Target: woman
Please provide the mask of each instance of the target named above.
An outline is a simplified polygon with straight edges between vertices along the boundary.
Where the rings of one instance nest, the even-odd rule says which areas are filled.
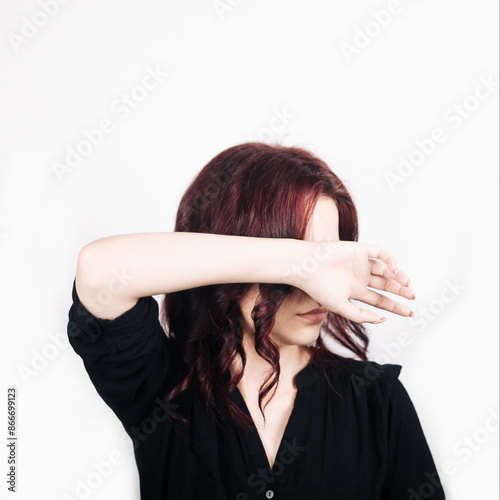
[[[394,257],[381,248],[357,243],[357,212],[343,183],[320,159],[300,148],[250,143],[229,148],[212,159],[193,181],[180,202],[174,232],[119,235],[98,239],[81,248],[78,260],[68,326],[69,341],[80,356],[97,391],[121,421],[134,444],[142,499],[333,499],[352,500],[444,498],[437,471],[412,402],[398,378],[401,366],[367,361],[368,338],[362,323],[379,323],[385,319],[348,301],[354,299],[402,316],[413,316],[410,308],[373,290],[383,290],[407,299],[415,298],[406,274],[397,269]],[[165,294],[160,315],[154,295]]]

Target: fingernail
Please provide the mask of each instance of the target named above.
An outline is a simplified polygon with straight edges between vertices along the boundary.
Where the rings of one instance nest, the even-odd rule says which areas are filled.
[[[414,311],[411,311],[409,317],[414,317],[415,315]]]
[[[387,318],[385,317],[381,318],[376,324],[379,324],[384,322],[384,320],[385,322]]]

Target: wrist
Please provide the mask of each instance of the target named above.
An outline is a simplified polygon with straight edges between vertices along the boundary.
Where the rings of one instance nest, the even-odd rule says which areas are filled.
[[[314,255],[317,246],[317,242],[306,240],[288,239],[285,241],[289,242],[286,256],[283,260],[279,268],[280,274],[280,283],[286,284],[300,288],[308,278],[317,268],[318,263]]]

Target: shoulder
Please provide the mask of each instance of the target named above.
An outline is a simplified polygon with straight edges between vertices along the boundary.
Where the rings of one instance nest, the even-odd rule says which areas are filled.
[[[394,386],[399,384],[398,378],[403,366],[396,364],[380,364],[374,361],[365,361],[347,358],[325,366],[327,376],[332,386],[346,396],[376,395],[378,397],[388,397]]]
[[[76,286],[76,279],[73,279],[72,302],[68,315],[68,322],[67,329],[70,342],[76,349],[78,344],[85,345],[95,344],[109,350],[120,348],[125,341],[134,341],[135,337],[139,341],[143,341],[158,333],[158,331],[164,332],[159,322],[159,304],[153,296],[140,297],[130,306],[114,318],[103,318],[96,312],[91,312],[82,301]],[[97,349],[99,347],[89,346],[88,348]]]

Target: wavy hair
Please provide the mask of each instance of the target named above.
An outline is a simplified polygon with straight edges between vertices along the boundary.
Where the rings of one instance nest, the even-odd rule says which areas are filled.
[[[308,222],[320,195],[330,196],[335,202],[339,213],[339,240],[358,241],[358,222],[355,206],[345,186],[324,162],[305,149],[253,142],[234,146],[218,154],[199,172],[182,197],[176,216],[175,231],[270,238],[287,238],[304,239]],[[243,333],[239,301],[251,287],[252,283],[232,283],[203,286],[165,294],[161,310],[161,322],[185,363],[186,375],[164,398],[169,401],[186,390],[194,383],[200,392],[208,409],[216,421],[220,423],[221,411],[217,403],[217,397],[221,398],[234,420],[244,426],[251,425],[251,421],[229,397],[242,378],[246,361],[243,345]],[[251,314],[255,329],[255,351],[271,365],[270,374],[259,389],[259,407],[264,418],[262,400],[272,389],[276,389],[279,378],[279,349],[270,336],[278,309],[296,287],[286,284],[258,284],[259,296]],[[325,344],[324,337],[329,337],[366,362],[369,340],[362,325],[329,311],[321,327],[320,336],[310,348],[312,352],[311,362],[320,368],[326,377],[326,365],[346,358],[331,351]],[[229,369],[239,355],[241,359],[241,367],[231,379]],[[172,417],[188,422],[185,418],[170,411]]]

